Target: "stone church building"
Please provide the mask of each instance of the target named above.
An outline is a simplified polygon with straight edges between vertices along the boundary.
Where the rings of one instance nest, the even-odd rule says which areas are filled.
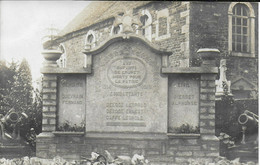
[[[66,109],[65,103],[56,104],[51,101],[65,97],[77,97],[78,101],[69,103],[76,104],[81,102],[80,97],[89,99],[86,104],[91,105],[90,95],[78,95],[65,96],[65,88],[72,84],[87,86],[87,92],[93,92],[91,88],[106,80],[100,78],[94,83],[91,77],[96,74],[103,74],[102,69],[110,59],[103,59],[101,55],[111,54],[109,52],[128,45],[115,36],[127,37],[129,32],[136,41],[127,44],[137,47],[126,51],[133,52],[138,51],[142,53],[142,44],[138,45],[140,36],[148,49],[143,51],[152,51],[151,54],[155,53],[162,54],[162,65],[167,65],[168,71],[172,68],[198,68],[204,63],[197,51],[204,48],[220,51],[214,65],[218,67],[221,59],[226,59],[226,79],[231,82],[230,90],[235,99],[257,99],[258,93],[258,4],[254,2],[198,2],[164,1],[160,2],[146,1],[96,1],[91,3],[72,20],[60,33],[54,41],[47,42],[43,45],[45,49],[56,48],[62,50],[62,55],[58,61],[59,69],[49,70],[41,70],[46,76],[43,83],[44,100],[43,105],[43,134],[37,138],[37,156],[48,158],[57,155],[65,156],[69,159],[76,159],[80,155],[88,154],[92,151],[100,151],[100,148],[112,150],[116,154],[124,153],[130,155],[134,153],[142,154],[149,157],[154,164],[163,163],[173,163],[182,164],[189,158],[206,158],[210,161],[219,155],[219,144],[215,137],[214,105],[207,103],[200,103],[196,114],[201,116],[194,120],[195,126],[200,126],[200,134],[189,136],[174,136],[173,140],[163,136],[147,134],[144,141],[138,138],[139,134],[133,138],[129,138],[124,134],[122,139],[113,138],[107,134],[103,135],[98,133],[86,134],[84,139],[81,134],[71,135],[58,133],[56,128],[62,125],[58,117],[68,117],[56,111],[60,108]],[[184,69],[187,74],[198,72],[190,82],[197,82],[196,77],[201,74],[200,85],[193,87],[200,93],[199,100],[203,100],[203,90],[208,92],[215,87],[215,80],[203,71],[196,69],[192,71]],[[59,74],[69,74],[76,70],[78,74],[90,73],[90,77],[78,84],[69,78],[71,84],[65,82],[66,76],[47,77],[58,70]],[[115,81],[119,79],[107,76],[113,85],[124,89],[139,86],[139,81],[131,82],[129,86]],[[143,70],[146,64],[136,58],[129,57],[125,61],[135,63],[135,69]],[[163,75],[153,75],[159,84],[167,84]],[[143,125],[139,121],[136,126],[138,130],[146,132],[154,131],[142,129]],[[85,130],[91,132],[99,127],[99,123],[94,123],[98,126],[90,126]],[[144,104],[138,103],[132,105],[140,108],[148,106],[144,100]],[[144,81],[142,75],[148,79],[150,71],[147,69],[147,73],[142,74],[138,77]],[[110,65],[121,66],[121,61],[114,60]],[[130,95],[130,93],[120,93],[116,91],[110,95]],[[77,105],[78,113],[89,113]],[[215,100],[215,94],[205,96],[209,100]],[[216,80],[220,77],[217,69],[209,73],[216,74]],[[164,101],[168,98],[158,97],[163,91],[153,95]],[[208,115],[203,116],[203,105],[207,108]],[[91,72],[92,63],[100,62],[100,68],[94,65]],[[145,94],[135,91],[131,95],[139,96]],[[110,103],[105,106],[121,106],[121,104]],[[106,126],[112,126],[119,123],[108,122]],[[109,68],[107,74],[118,71]],[[150,65],[154,62],[144,55]],[[158,132],[162,133],[160,128],[152,127]],[[110,132],[117,132],[121,138],[121,134],[112,128]],[[208,86],[203,84],[202,80],[207,80]],[[108,90],[109,86],[103,86],[103,90]],[[49,94],[58,90],[59,94]],[[160,108],[164,109],[164,105],[159,104]],[[100,131],[107,131],[100,126]],[[169,76],[169,87],[172,81]],[[78,76],[77,79],[81,81],[82,77]],[[83,71],[85,67],[91,70]],[[179,79],[186,81],[187,77]],[[102,141],[102,136],[108,138]],[[111,43],[118,43],[118,47]],[[86,55],[88,51],[92,56]],[[194,95],[189,95],[191,100]],[[157,51],[152,45],[156,45]],[[162,114],[162,118],[168,118]],[[163,128],[167,126],[160,124]],[[90,117],[89,121],[94,121]],[[80,94],[82,91],[77,89]],[[210,89],[201,89],[205,87]],[[58,79],[59,83],[55,84]]]
[[[122,15],[126,10],[130,10],[132,16],[139,20],[143,28],[136,27],[136,34],[144,35],[146,39],[158,45],[162,48],[174,52],[170,57],[170,65],[174,67],[181,67],[198,66],[200,60],[197,55],[196,51],[201,48],[216,48],[220,50],[220,55],[219,59],[227,59],[227,79],[231,81],[231,89],[235,99],[239,99],[256,98],[258,91],[258,13],[258,7],[257,3],[243,2],[240,3],[236,2],[163,2],[114,2],[94,2],[89,5],[62,30],[57,41],[61,45],[64,52],[60,61],[60,67],[72,67],[76,65],[84,66],[84,56],[81,51],[83,47],[93,48],[98,45],[105,39],[115,34],[120,34],[123,28],[121,24],[116,26],[114,20],[117,15]],[[44,46],[48,47],[48,43]]]

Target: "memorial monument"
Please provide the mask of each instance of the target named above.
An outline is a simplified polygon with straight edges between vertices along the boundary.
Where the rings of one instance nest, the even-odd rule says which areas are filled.
[[[206,159],[210,162],[219,155],[219,142],[215,135],[215,81],[218,70],[215,64],[215,59],[219,53],[219,49],[199,49],[198,53],[202,59],[202,65],[198,67],[169,67],[169,56],[172,52],[160,48],[142,36],[134,33],[131,29],[134,22],[132,17],[127,14],[120,18],[124,30],[119,34],[113,35],[94,48],[82,49],[82,53],[86,55],[85,67],[59,68],[55,63],[56,59],[48,58],[49,62],[45,63],[41,70],[43,74],[43,115],[42,132],[37,138],[36,156],[44,158],[52,158],[57,155],[61,156],[67,159],[78,159],[82,156],[89,156],[92,151],[102,153],[106,150],[115,155],[130,155],[139,154],[143,155],[153,164],[175,163],[180,164],[190,158]],[[54,52],[59,55],[58,50],[49,51],[50,56]]]

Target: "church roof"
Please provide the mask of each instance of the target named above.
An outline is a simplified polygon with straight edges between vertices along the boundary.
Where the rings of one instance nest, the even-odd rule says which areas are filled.
[[[124,12],[124,8],[134,8],[149,3],[149,1],[96,1],[92,2],[89,2],[91,3],[82,10],[64,29],[59,33],[59,36],[63,36],[67,34],[84,28],[107,19],[116,16],[119,12]]]

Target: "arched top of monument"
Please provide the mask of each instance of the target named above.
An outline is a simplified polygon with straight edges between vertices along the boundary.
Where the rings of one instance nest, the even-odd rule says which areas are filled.
[[[143,36],[131,33],[127,34],[120,34],[114,35],[110,37],[106,40],[99,44],[100,45],[92,49],[86,50],[86,48],[83,52],[84,54],[89,55],[93,55],[98,54],[102,52],[108,47],[112,44],[118,42],[123,41],[134,42],[134,41],[143,43],[146,47],[157,54],[164,55],[171,55],[172,53],[173,52],[166,50],[168,49],[162,49],[158,46],[152,43],[144,37]]]

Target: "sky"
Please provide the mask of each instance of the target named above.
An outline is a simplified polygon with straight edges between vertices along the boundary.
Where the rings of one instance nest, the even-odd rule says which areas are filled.
[[[41,54],[42,48],[42,37],[46,34],[47,28],[52,27],[57,28],[61,30],[79,13],[91,2],[88,1],[0,1],[0,18],[1,22],[0,31],[0,57],[11,63],[12,60],[20,61],[24,58],[26,58],[30,66],[33,80],[35,80],[40,77],[40,69],[44,60]]]

